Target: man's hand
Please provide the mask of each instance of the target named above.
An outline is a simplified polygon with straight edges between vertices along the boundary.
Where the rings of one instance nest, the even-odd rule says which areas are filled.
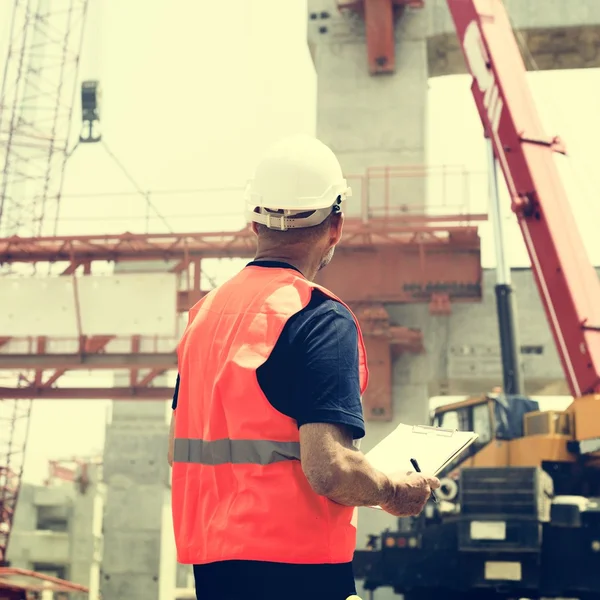
[[[416,516],[421,513],[430,497],[432,491],[440,487],[440,481],[436,477],[421,473],[411,472],[405,475],[394,475],[389,478],[392,484],[390,497],[380,504],[381,508],[394,516],[401,517]]]
[[[373,468],[364,455],[353,446],[351,434],[343,427],[331,424],[314,423],[300,426],[301,463],[304,473],[310,485],[317,494],[328,497],[332,501],[348,506],[379,506],[387,512],[396,516],[416,516],[422,511],[432,491],[441,485],[436,477],[418,473],[398,474],[390,477]]]

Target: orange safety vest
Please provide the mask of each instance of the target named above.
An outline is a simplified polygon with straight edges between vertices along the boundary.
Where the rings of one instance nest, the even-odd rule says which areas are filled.
[[[314,287],[338,302],[342,302],[332,293],[309,281],[293,269],[249,266],[229,281],[204,297],[191,309],[188,325],[178,347],[180,382],[176,412],[174,458],[172,474],[172,508],[178,563],[201,564],[227,560],[251,560],[303,564],[340,563],[352,561],[356,542],[355,509],[338,504],[314,492],[304,474],[300,462],[299,431],[295,420],[277,411],[266,398],[257,381],[256,371],[270,355],[288,319],[309,304]],[[357,321],[361,394],[366,389],[368,375],[362,333]],[[296,382],[289,381],[290,390]]]

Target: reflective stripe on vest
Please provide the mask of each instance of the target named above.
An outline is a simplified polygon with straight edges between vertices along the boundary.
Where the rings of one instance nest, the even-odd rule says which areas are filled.
[[[180,463],[190,463],[214,466],[226,464],[247,464],[266,465],[288,460],[300,460],[300,442],[282,442],[262,440],[238,440],[224,439],[209,441],[198,439],[175,439],[174,448],[174,461]]]

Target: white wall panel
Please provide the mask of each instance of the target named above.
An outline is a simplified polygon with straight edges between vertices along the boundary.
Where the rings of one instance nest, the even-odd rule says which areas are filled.
[[[17,337],[38,335],[43,336],[64,336],[73,337],[77,336],[74,299],[72,281],[70,277],[36,279],[32,278],[14,279],[0,278],[0,335]]]
[[[81,314],[82,330],[84,335],[144,335],[173,336],[176,332],[177,275],[169,273],[149,273],[112,276],[83,276],[77,278],[77,284]],[[0,279],[0,336],[25,336],[74,337],[78,335],[73,281],[71,277],[38,279]]]
[[[99,335],[113,333],[120,335],[136,334],[145,335],[174,335],[176,323],[177,275],[169,273],[145,273],[93,278],[83,277],[79,279],[79,294],[82,311],[82,325],[86,335]]]

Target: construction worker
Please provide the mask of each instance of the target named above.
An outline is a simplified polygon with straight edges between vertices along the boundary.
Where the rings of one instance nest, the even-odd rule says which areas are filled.
[[[368,373],[360,325],[348,307],[329,291],[313,283],[318,271],[329,263],[342,236],[344,200],[351,194],[336,157],[328,147],[310,136],[294,136],[275,144],[260,162],[246,192],[249,219],[257,239],[257,257],[230,280],[210,292],[191,309],[188,325],[178,347],[179,374],[174,397],[169,457],[172,468],[172,507],[178,562],[194,565],[197,597],[224,600],[255,598],[263,600],[343,600],[356,593],[351,561],[356,544],[355,507],[378,505],[395,516],[418,515],[439,483],[436,478],[414,473],[390,477],[374,469],[354,443],[365,435],[361,396],[367,386]]]

